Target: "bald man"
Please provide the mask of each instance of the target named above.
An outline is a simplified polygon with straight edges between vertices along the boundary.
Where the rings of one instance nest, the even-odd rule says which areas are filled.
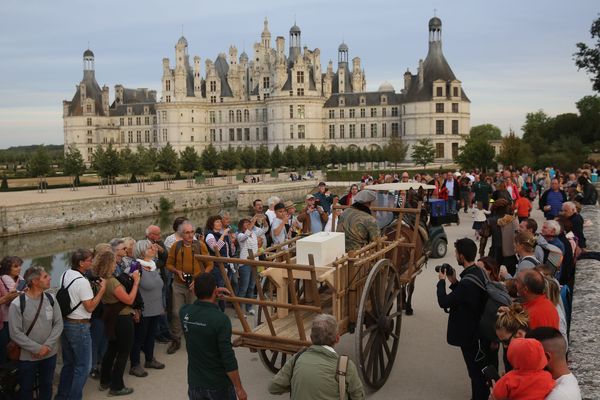
[[[582,400],[581,392],[576,378],[568,367],[566,356],[566,343],[560,331],[550,327],[540,327],[529,332],[525,337],[535,339],[541,342],[548,361],[546,368],[552,375],[556,381],[556,385],[552,391],[546,398],[546,400]]]
[[[519,296],[522,300],[523,306],[528,312],[529,316],[529,328],[533,329],[544,326],[548,326],[559,329],[559,318],[557,309],[552,302],[548,299],[544,293],[545,287],[545,280],[541,273],[536,270],[523,270],[517,274],[516,283],[517,291]]]

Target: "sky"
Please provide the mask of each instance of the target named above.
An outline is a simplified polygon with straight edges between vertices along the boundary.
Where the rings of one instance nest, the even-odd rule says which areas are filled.
[[[375,90],[385,81],[392,83],[398,92],[403,87],[403,74],[408,67],[415,74],[419,60],[427,55],[429,19],[435,14],[443,20],[442,37],[444,54],[471,101],[471,126],[490,122],[506,133],[511,127],[518,135],[527,113],[542,109],[550,115],[576,111],[575,102],[584,96],[593,94],[589,77],[574,66],[573,57],[576,42],[592,43],[589,30],[600,9],[599,1],[513,0],[495,2],[476,0],[435,1],[349,0],[276,0],[168,1],[142,0],[88,2],[71,0],[1,0],[0,8],[0,149],[20,144],[63,144],[62,100],[71,100],[82,77],[82,52],[89,46],[95,54],[96,77],[100,85],[108,84],[112,103],[115,84],[160,89],[163,57],[174,58],[174,46],[182,33],[188,39],[190,56],[199,55],[203,60],[214,59],[232,45],[252,56],[252,44],[259,41],[264,18],[268,17],[273,47],[275,36],[285,36],[287,49],[289,28],[296,22],[302,30],[302,45],[320,49],[323,70],[329,60],[337,61],[337,47],[343,40],[349,47],[349,59],[359,55],[366,73],[367,90]]]

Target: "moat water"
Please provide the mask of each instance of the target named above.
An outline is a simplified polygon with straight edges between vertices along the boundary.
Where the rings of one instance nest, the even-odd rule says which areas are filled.
[[[81,226],[70,229],[64,229],[0,238],[0,258],[9,255],[15,255],[21,257],[24,261],[22,273],[31,265],[43,266],[51,276],[53,287],[59,286],[61,273],[69,267],[70,252],[77,248],[92,248],[99,243],[105,243],[116,237],[132,237],[136,239],[144,239],[146,226],[153,224],[160,226],[163,238],[172,233],[172,223],[175,217],[185,215],[197,226],[204,227],[208,217],[217,214],[220,210],[225,209],[231,213],[233,222],[236,226],[239,219],[246,216],[250,212],[243,212],[234,207],[194,210],[185,213],[181,212],[155,216],[116,221],[108,223],[96,224]]]

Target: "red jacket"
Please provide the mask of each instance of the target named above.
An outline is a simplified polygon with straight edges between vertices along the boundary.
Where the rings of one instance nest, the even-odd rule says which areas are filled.
[[[528,311],[529,317],[529,328],[532,330],[539,327],[552,327],[559,330],[559,318],[557,310],[554,304],[544,295],[540,295],[529,302],[523,303],[523,307]]]

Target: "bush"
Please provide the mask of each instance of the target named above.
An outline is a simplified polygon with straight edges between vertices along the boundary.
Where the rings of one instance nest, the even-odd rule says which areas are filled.
[[[0,186],[0,191],[8,191],[8,180],[6,175],[5,174],[2,178],[2,180]]]
[[[168,199],[162,196],[161,196],[159,200],[159,209],[161,213],[168,213],[172,208],[174,203]]]

